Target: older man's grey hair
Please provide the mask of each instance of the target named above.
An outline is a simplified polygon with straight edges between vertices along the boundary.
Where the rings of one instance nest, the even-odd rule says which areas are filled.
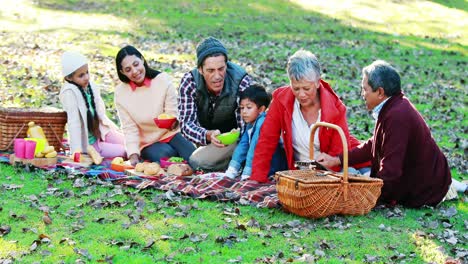
[[[363,76],[368,76],[368,83],[374,93],[381,86],[384,90],[385,95],[390,96],[396,95],[401,92],[401,81],[400,76],[396,69],[387,62],[383,60],[377,60],[362,69]]]
[[[290,80],[295,79],[296,81],[305,80],[315,82],[319,80],[321,75],[321,69],[320,64],[316,56],[312,52],[301,49],[294,53],[289,59],[287,65],[287,72]]]

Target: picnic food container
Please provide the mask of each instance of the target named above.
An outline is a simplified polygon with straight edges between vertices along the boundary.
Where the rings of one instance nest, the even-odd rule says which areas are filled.
[[[128,169],[134,169],[134,166],[133,166],[126,164],[120,164],[112,163],[111,165],[111,169],[118,172],[123,172]]]
[[[157,126],[161,128],[168,129],[170,129],[174,123],[175,123],[177,119],[174,117],[172,118],[166,119],[154,118],[154,121]]]
[[[63,149],[62,141],[67,120],[66,112],[56,108],[51,107],[41,108],[8,108],[0,107],[0,150],[12,150],[14,140],[18,138],[27,138],[28,123],[32,121],[41,127],[50,145],[55,147],[56,150]]]
[[[310,159],[314,161],[314,136],[316,129],[320,126],[338,130],[343,144],[343,174],[313,168],[308,170],[292,170],[276,172],[275,177],[279,201],[286,210],[297,215],[310,218],[319,218],[337,214],[346,215],[362,215],[368,213],[375,205],[377,200],[381,193],[381,188],[383,185],[383,180],[375,178],[352,176],[348,175],[348,148],[344,133],[340,127],[333,124],[322,122],[317,122],[313,127],[311,131],[310,142]]]
[[[160,159],[160,166],[163,168],[167,168],[171,165],[176,164],[187,164],[187,161],[184,160],[180,162],[176,162],[170,161],[170,158],[168,157],[164,157]]]
[[[239,137],[240,135],[240,131],[236,130],[236,131],[227,132],[216,136],[220,141],[221,143],[225,145],[229,145],[235,143]]]

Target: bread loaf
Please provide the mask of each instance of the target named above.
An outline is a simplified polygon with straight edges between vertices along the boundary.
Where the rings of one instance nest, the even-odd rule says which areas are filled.
[[[191,168],[188,164],[173,164],[169,166],[167,170],[168,174],[170,174],[178,176],[190,176],[193,174],[193,170]]]
[[[159,164],[154,162],[152,163],[147,163],[144,169],[144,174],[147,175],[154,175],[159,174],[159,172],[161,168]]]

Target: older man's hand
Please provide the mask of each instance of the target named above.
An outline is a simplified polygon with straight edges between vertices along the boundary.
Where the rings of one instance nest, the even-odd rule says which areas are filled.
[[[222,133],[218,130],[211,130],[209,131],[208,131],[207,135],[209,135],[209,141],[214,145],[217,147],[224,147],[227,145],[222,144],[218,138],[216,136],[221,134]]]
[[[333,157],[325,153],[321,153],[316,157],[316,161],[326,167],[329,168],[341,165],[340,159],[337,157]]]

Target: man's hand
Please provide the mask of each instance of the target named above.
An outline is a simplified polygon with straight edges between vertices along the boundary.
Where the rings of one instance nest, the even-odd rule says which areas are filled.
[[[333,157],[325,153],[321,153],[317,156],[316,161],[319,163],[328,168],[329,168],[341,165],[340,159],[337,157]]]
[[[140,159],[139,155],[135,153],[131,155],[130,154],[129,160],[131,165],[134,166],[138,163],[139,163]]]
[[[171,127],[170,130],[173,130],[177,128],[179,124],[179,122],[180,121],[176,120]]]
[[[225,147],[225,145],[220,142],[220,141],[216,136],[222,133],[218,130],[209,130],[207,133],[207,138],[209,142],[210,142],[217,147]]]

